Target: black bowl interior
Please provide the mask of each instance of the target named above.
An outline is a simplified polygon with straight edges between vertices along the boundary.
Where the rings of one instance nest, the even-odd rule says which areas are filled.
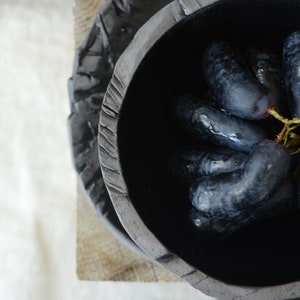
[[[220,38],[235,39],[244,46],[253,41],[261,41],[271,44],[281,52],[282,39],[290,32],[300,27],[300,1],[223,0],[192,15],[178,24],[164,35],[149,52],[134,76],[125,97],[118,126],[118,143],[122,169],[131,200],[142,219],[149,228],[165,246],[189,263],[212,277],[231,284],[257,286],[270,286],[300,280],[300,247],[298,241],[300,223],[298,214],[290,215],[275,220],[249,226],[218,245],[209,243],[193,229],[188,218],[190,204],[186,189],[168,176],[166,169],[166,161],[173,149],[195,141],[195,139],[176,126],[169,112],[169,104],[176,95],[186,92],[200,94],[206,89],[201,70],[201,60],[203,48],[209,41]]]

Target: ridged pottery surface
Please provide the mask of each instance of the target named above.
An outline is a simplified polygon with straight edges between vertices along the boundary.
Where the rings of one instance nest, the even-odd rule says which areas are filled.
[[[142,253],[125,231],[116,214],[104,184],[99,164],[97,138],[100,109],[106,89],[112,75],[116,62],[133,37],[137,30],[156,12],[171,0],[163,0],[144,1],[130,0],[124,1],[112,0],[107,2],[97,14],[93,24],[82,44],[76,51],[72,76],[69,80],[69,94],[71,109],[71,113],[68,119],[73,164],[86,197],[102,223],[121,241],[128,247],[142,255]]]

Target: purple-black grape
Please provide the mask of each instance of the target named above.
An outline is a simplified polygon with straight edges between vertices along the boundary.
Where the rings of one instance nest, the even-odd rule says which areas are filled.
[[[300,175],[298,170],[296,177],[296,211],[300,212]]]
[[[281,58],[277,52],[273,49],[262,44],[255,44],[245,49],[245,56],[250,69],[258,81],[262,84],[266,86],[277,96],[279,101],[277,108],[281,115],[288,116],[288,110],[285,104],[283,84],[282,73],[282,67]],[[267,118],[259,121],[259,125],[266,131],[270,139],[275,139],[277,134],[279,133],[282,128],[282,124],[272,117]]]
[[[228,42],[222,41],[214,41],[204,51],[202,66],[204,75],[207,82],[216,99],[222,107],[232,114],[240,118],[254,120],[268,118],[268,108],[277,107],[278,103],[278,97],[267,87],[262,84],[249,73],[243,57],[238,49]]]
[[[300,31],[296,31],[292,33],[285,39],[283,47],[283,74],[286,91],[286,95],[289,103],[291,115],[294,117],[300,118]]]
[[[267,137],[264,131],[260,128],[246,121],[231,115],[219,107],[214,101],[187,95],[183,95],[175,99],[173,105],[174,114],[182,127],[191,132],[202,139],[215,144],[228,147],[234,150],[249,152],[253,146]]]
[[[283,95],[282,82],[282,73],[280,57],[277,53],[270,48],[259,44],[250,46],[245,52],[246,58],[252,72],[259,82],[267,87],[275,93],[280,99]]]
[[[276,217],[285,215],[294,211],[296,207],[296,196],[295,185],[292,177],[288,176],[274,193],[269,200],[264,202],[261,211],[259,215],[259,219],[263,220],[276,218]]]
[[[291,178],[287,178],[279,188],[274,193],[269,199],[243,209],[239,214],[230,218],[227,217],[223,218],[204,217],[196,208],[192,208],[190,214],[190,218],[196,228],[206,235],[215,238],[219,238],[223,239],[236,232],[242,228],[254,222],[267,220],[276,218],[292,212],[295,210],[296,203],[295,198],[295,190],[293,182]]]
[[[171,174],[181,180],[181,182],[185,182],[190,183],[194,180],[200,178],[204,176],[213,175],[230,172],[239,168],[244,163],[248,156],[244,153],[234,151],[229,149],[218,147],[205,147],[197,147],[186,149],[179,150],[173,153],[169,160],[169,169]]]
[[[250,154],[242,168],[232,172],[212,176],[204,177],[195,181],[191,186],[189,192],[192,205],[198,210],[199,214],[207,218],[222,219],[229,219],[238,217],[246,210],[262,203],[270,198],[278,187],[288,175],[290,164],[290,157],[286,149],[282,146],[271,140],[264,140],[257,145]]]

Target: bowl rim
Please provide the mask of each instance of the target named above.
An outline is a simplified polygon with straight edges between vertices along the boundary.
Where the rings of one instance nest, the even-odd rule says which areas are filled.
[[[113,56],[112,67],[115,65],[117,59],[122,53],[131,40],[136,31],[156,12],[165,5],[171,2],[171,0],[163,0],[150,2],[145,5],[137,0],[125,1],[122,5],[126,13],[122,15],[118,15],[119,7],[115,6],[112,0],[107,0],[95,15],[93,23],[75,52],[72,72],[67,84],[68,93],[71,111],[67,118],[68,139],[70,144],[72,163],[78,179],[79,188],[96,215],[103,224],[112,234],[116,238],[128,248],[136,253],[141,257],[146,258],[146,256],[137,245],[133,242],[120,222],[114,209],[104,184],[102,184],[103,177],[101,172],[97,153],[98,149],[97,137],[98,131],[96,127],[98,125],[100,110],[97,110],[96,106],[90,103],[91,98],[98,96],[98,101],[102,103],[104,93],[110,78],[113,72],[113,68],[107,69],[105,64],[97,67],[97,75],[88,64],[89,58],[97,58],[108,63]],[[107,37],[110,36],[110,43],[113,43],[116,38],[113,33],[121,31],[126,24],[130,30],[121,33],[123,42],[119,43],[119,47],[113,48],[107,42]],[[82,77],[92,78],[82,86]],[[84,88],[84,93],[79,92]],[[78,134],[78,129],[82,131]],[[97,86],[97,92],[94,91]],[[82,136],[78,140],[78,136]]]
[[[146,226],[131,202],[126,184],[122,175],[116,135],[119,116],[123,100],[126,94],[133,76],[146,55],[159,39],[171,28],[200,9],[205,8],[226,0],[175,0],[159,11],[146,22],[138,31],[129,45],[125,50],[116,64],[114,72],[105,94],[100,114],[98,136],[99,152],[99,159],[104,181],[116,212],[122,224],[134,242],[153,260],[162,265],[200,291],[210,296],[223,299],[236,299],[241,297],[245,299],[267,299],[271,295],[277,299],[284,299],[278,297],[292,298],[300,295],[300,281],[279,285],[263,287],[240,286],[227,284],[211,277],[190,265],[181,258],[167,249]]]

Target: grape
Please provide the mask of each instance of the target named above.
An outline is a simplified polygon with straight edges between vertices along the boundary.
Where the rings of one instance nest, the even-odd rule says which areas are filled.
[[[298,171],[296,181],[296,209],[299,213],[300,211],[300,176]]]
[[[242,56],[238,49],[229,43],[222,41],[214,41],[204,51],[202,67],[203,67],[203,72],[207,82],[216,99],[222,106],[225,109],[232,114],[240,118],[253,120],[258,119],[265,119],[268,115],[267,110],[272,107],[277,107],[278,101],[278,97],[268,88],[256,80],[247,69],[246,65]]]
[[[255,205],[260,205],[263,201],[267,201],[289,172],[290,160],[289,154],[284,147],[270,140],[264,140],[257,145],[249,155],[247,160],[242,168],[236,171],[212,176],[204,177],[195,181],[191,186],[189,191],[191,200],[193,205],[199,212],[199,214],[207,218],[224,219],[229,219],[237,217],[246,209]]]
[[[297,206],[295,194],[295,185],[292,177],[288,176],[269,200],[265,202],[260,214],[259,219],[272,219],[286,214],[294,211]]]
[[[280,98],[281,98],[283,94],[282,85],[282,74],[280,58],[272,49],[262,45],[253,45],[245,51],[247,60],[251,70],[257,79],[260,83],[266,86],[275,94]]]
[[[237,152],[229,149],[217,147],[202,147],[183,149],[174,153],[171,157],[169,161],[169,169],[171,174],[181,179],[182,182],[187,182],[189,183],[194,180],[203,176],[214,175],[229,172],[239,168],[248,156],[244,153]]]
[[[201,231],[207,236],[213,238],[219,238],[223,239],[234,233],[249,224],[255,221],[259,221],[276,218],[294,210],[296,206],[294,191],[294,185],[291,178],[287,178],[283,183],[267,201],[263,201],[257,204],[248,207],[239,212],[237,215],[230,218],[226,217],[222,218],[205,217],[196,209],[192,207],[190,214],[190,218],[196,228]]]
[[[272,49],[264,45],[260,44],[254,44],[245,50],[245,56],[247,60],[249,67],[253,74],[257,79],[260,83],[268,87],[278,98],[280,100],[278,104],[278,110],[281,114],[286,115],[288,111],[283,104],[283,98],[284,92],[282,86],[282,74],[281,63],[279,55]],[[274,139],[278,133],[281,129],[282,125],[273,118],[268,117],[268,118],[259,121],[260,125],[267,133],[269,138]]]
[[[192,208],[190,212],[190,216],[189,217],[196,229],[204,233],[208,237],[214,239],[224,239],[231,235],[240,229],[245,225],[249,224],[251,222],[254,215],[249,214],[247,219],[241,217],[231,218],[229,221],[227,218],[223,218],[215,219],[206,217],[199,213],[198,209]]]
[[[173,108],[175,116],[182,126],[187,130],[193,133],[200,138],[213,143],[217,145],[226,146],[234,150],[249,152],[255,144],[266,138],[266,135],[262,129],[246,121],[228,114],[218,106],[218,104],[206,99],[187,95],[183,95],[183,96],[176,98],[173,104]]]
[[[293,117],[300,117],[300,31],[295,31],[288,36],[284,42],[283,51],[283,72],[284,80],[286,91],[287,98],[289,103],[291,113]]]

